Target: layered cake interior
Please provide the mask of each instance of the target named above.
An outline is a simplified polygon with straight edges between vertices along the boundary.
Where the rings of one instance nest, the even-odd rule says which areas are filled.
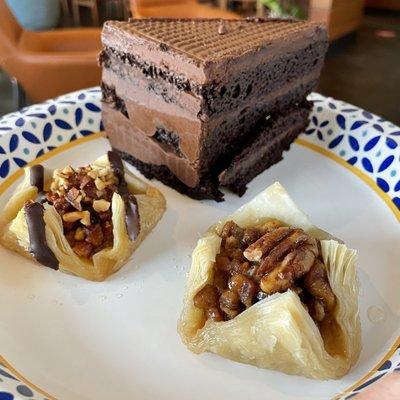
[[[311,105],[306,96],[316,87],[327,46],[326,30],[317,24],[302,21],[266,19],[230,20],[188,20],[146,19],[127,22],[111,21],[105,23],[102,35],[103,50],[99,57],[102,66],[103,120],[108,137],[114,150],[135,166],[148,178],[156,178],[192,198],[222,200],[223,196],[220,187],[227,187],[241,196],[245,191],[247,183],[264,170],[280,160],[284,152],[307,125]]]

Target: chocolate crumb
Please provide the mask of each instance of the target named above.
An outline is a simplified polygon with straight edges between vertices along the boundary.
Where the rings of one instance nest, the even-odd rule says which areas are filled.
[[[169,49],[168,45],[164,43],[160,43],[159,47],[160,47],[161,50],[166,52],[166,51],[170,50]]]
[[[226,27],[222,22],[218,27],[218,33],[219,35],[223,35],[227,33],[227,31]]]

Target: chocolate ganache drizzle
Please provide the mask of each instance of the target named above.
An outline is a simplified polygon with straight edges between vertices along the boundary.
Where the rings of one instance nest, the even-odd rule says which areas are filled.
[[[43,191],[44,189],[44,168],[43,166],[39,164],[40,165],[35,165],[31,167],[30,168],[30,182],[31,186],[33,186],[37,187],[39,193]]]
[[[125,170],[121,159],[118,154],[112,151],[108,151],[108,157],[110,165],[113,171],[117,177],[119,181],[118,188],[118,192],[122,198],[125,204],[126,216],[125,221],[129,237],[133,242],[138,237],[140,230],[140,221],[137,202],[135,196],[130,193],[128,189],[127,183],[125,179]]]
[[[57,270],[59,269],[59,263],[52,250],[48,247],[45,233],[44,210],[42,205],[36,202],[27,202],[24,207],[26,221],[28,228],[30,246],[29,247],[29,251],[39,263],[47,267]]]

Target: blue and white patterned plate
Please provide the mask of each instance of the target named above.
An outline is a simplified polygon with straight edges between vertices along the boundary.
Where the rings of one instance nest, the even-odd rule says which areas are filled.
[[[398,289],[400,271],[398,267],[400,230],[400,128],[366,111],[340,101],[313,94],[314,107],[309,127],[287,154],[284,160],[259,176],[251,183],[245,196],[241,198],[228,194],[225,203],[197,202],[180,195],[159,183],[155,183],[167,196],[168,210],[163,220],[135,254],[132,262],[104,283],[85,282],[77,278],[41,268],[0,248],[0,400],[23,399],[65,399],[198,398],[206,396],[288,399],[297,398],[348,399],[392,370],[400,370],[399,308]],[[190,255],[199,234],[219,217],[237,208],[275,180],[279,180],[315,223],[343,239],[360,252],[359,273],[362,288],[360,306],[363,331],[363,349],[359,362],[347,376],[337,381],[318,382],[233,363],[213,355],[193,356],[181,344],[175,331]],[[102,131],[99,88],[94,88],[63,96],[0,118],[0,208],[4,204],[21,175],[21,167],[39,161],[54,166],[83,165],[105,152],[108,147]]]

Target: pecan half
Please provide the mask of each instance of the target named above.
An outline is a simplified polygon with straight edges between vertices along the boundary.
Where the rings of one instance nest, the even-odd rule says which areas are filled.
[[[258,274],[263,275],[275,267],[277,263],[281,260],[287,255],[302,245],[311,240],[317,247],[316,241],[300,229],[290,229],[290,234],[283,239],[277,242],[262,261],[259,270]],[[268,235],[272,236],[272,233]]]
[[[302,244],[299,246],[294,245],[293,251],[289,246],[289,253],[285,255],[283,260],[278,263],[273,269],[262,277],[260,281],[260,287],[262,291],[268,294],[272,294],[278,292],[284,292],[293,286],[295,281],[309,271],[312,266],[313,265],[318,254],[318,248],[316,240],[308,236],[307,242]]]
[[[268,232],[244,250],[244,256],[250,261],[259,262],[264,255],[273,249],[276,245],[276,243],[289,236],[292,231],[289,227],[280,227],[270,232]]]

